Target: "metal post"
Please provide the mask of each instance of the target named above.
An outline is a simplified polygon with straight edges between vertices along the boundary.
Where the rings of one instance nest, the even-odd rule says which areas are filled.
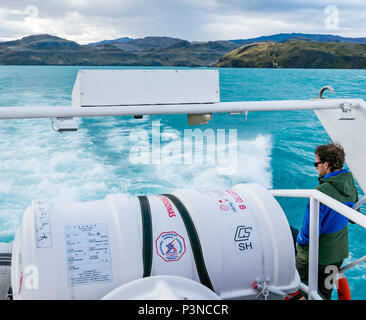
[[[356,260],[355,260],[343,267],[338,271],[343,272],[357,265],[366,261],[366,256],[364,256],[360,258]]]
[[[318,263],[319,241],[319,201],[311,196],[310,199],[310,223],[309,246],[309,267],[308,271],[309,287],[309,299],[312,299],[319,295],[317,294],[318,290]]]
[[[366,195],[364,196],[357,202],[356,202],[352,208],[355,210],[357,210],[366,203]]]

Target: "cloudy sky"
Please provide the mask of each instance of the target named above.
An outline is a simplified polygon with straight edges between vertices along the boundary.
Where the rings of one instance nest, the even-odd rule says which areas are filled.
[[[175,37],[191,41],[242,39],[278,33],[289,33],[293,32],[331,34],[353,37],[366,37],[366,0],[335,0],[331,1],[315,0],[0,0],[0,41],[17,39],[27,35],[47,33],[76,41],[82,44],[121,37],[141,38],[147,36],[164,36]]]

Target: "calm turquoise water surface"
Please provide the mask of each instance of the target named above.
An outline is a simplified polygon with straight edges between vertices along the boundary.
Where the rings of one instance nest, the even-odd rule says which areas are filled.
[[[20,225],[23,212],[29,205],[32,199],[47,198],[60,201],[101,199],[112,193],[129,193],[134,194],[167,192],[175,188],[196,188],[202,190],[218,189],[232,186],[238,183],[257,182],[268,188],[313,188],[317,183],[316,171],[313,166],[315,146],[331,140],[312,111],[293,111],[289,112],[273,112],[249,113],[246,123],[243,116],[215,115],[209,125],[200,129],[224,129],[227,137],[230,129],[237,129],[238,145],[236,171],[231,175],[221,175],[216,164],[189,164],[134,165],[129,158],[132,146],[131,135],[140,130],[151,133],[152,121],[161,121],[162,146],[169,144],[170,148],[180,143],[185,129],[190,129],[185,115],[145,117],[142,121],[124,117],[92,118],[79,120],[79,132],[60,134],[52,131],[50,119],[34,120],[8,120],[0,122],[0,241],[12,241],[16,230]],[[335,90],[335,98],[366,98],[366,70],[234,69],[220,69],[221,101],[299,99],[315,98],[323,85],[331,85]],[[86,67],[25,67],[1,66],[0,71],[0,106],[59,105],[70,105],[73,86],[78,70]],[[366,263],[346,272],[354,299],[366,299]],[[302,222],[306,200],[279,199],[291,225],[299,228]],[[366,254],[365,232],[358,226],[350,225],[350,259],[356,259]],[[213,151],[207,147],[206,153]]]

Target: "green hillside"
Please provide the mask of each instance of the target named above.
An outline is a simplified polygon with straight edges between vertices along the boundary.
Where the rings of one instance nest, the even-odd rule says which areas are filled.
[[[241,67],[274,68],[352,68],[362,69],[366,67],[366,44],[345,42],[328,42],[309,39],[305,40],[294,38],[289,40],[248,43],[244,44],[240,41],[252,41],[250,40],[191,42],[175,38],[161,37],[146,37],[142,39],[125,39],[90,45],[81,45],[75,42],[46,34],[25,37],[19,40],[4,42],[0,42],[0,65],[90,65],[131,66],[159,66],[182,67]]]
[[[357,69],[362,69],[366,68],[366,44],[360,44],[351,43],[304,41],[289,41],[284,43],[272,42],[264,42],[245,45],[232,51],[221,58],[215,67],[232,67],[255,68],[334,68]]]
[[[137,39],[126,42],[112,42],[94,45],[80,45],[75,42],[53,36],[47,35],[37,35],[25,37],[19,40],[7,42],[0,42],[0,65],[91,65],[132,66],[165,66],[192,67],[211,66],[218,62],[219,58],[226,54],[239,46],[229,41],[218,41],[195,43],[173,38],[161,37],[147,37],[143,39]]]

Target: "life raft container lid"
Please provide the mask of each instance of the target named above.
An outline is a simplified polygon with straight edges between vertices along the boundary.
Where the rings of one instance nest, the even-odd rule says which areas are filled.
[[[169,300],[221,300],[219,296],[205,286],[193,280],[176,276],[165,275],[163,276],[153,276],[140,279],[130,282],[112,291],[102,298],[102,300],[162,300],[160,299]]]

